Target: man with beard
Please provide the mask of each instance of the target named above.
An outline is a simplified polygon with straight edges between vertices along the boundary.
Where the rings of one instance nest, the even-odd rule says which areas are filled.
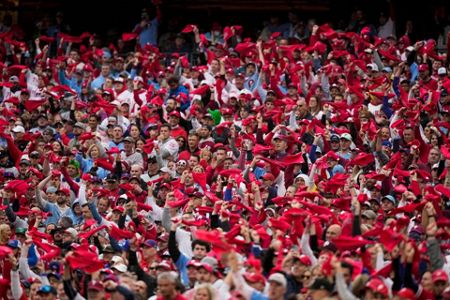
[[[44,187],[49,183],[52,178],[52,175],[50,175],[39,183],[36,189],[36,200],[39,207],[45,212],[51,212],[52,215],[47,219],[46,223],[57,223],[62,215],[69,209],[66,202],[66,198],[56,195],[56,203],[52,203],[46,200],[47,196],[43,191]],[[50,186],[47,190],[48,192],[50,188],[53,188],[56,194],[56,188]]]

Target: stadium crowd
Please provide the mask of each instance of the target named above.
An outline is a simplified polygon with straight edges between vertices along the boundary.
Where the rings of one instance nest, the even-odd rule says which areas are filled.
[[[379,27],[369,24],[359,10],[346,30],[336,30],[328,24],[303,23],[292,12],[286,25],[274,17],[256,39],[243,37],[244,27],[213,24],[211,32],[201,32],[196,24],[188,24],[171,39],[157,34],[161,16],[156,0],[154,18],[145,10],[135,28],[107,47],[98,46],[94,34],[71,35],[58,23],[28,42],[18,27],[6,21],[0,27],[1,104],[0,131],[1,208],[0,213],[0,299],[96,299],[217,300],[240,299],[262,300],[303,299],[450,299],[450,211],[450,152],[448,139],[450,126],[450,84],[447,53],[437,51],[435,40],[416,41],[408,34],[397,36],[393,18],[381,14]]]

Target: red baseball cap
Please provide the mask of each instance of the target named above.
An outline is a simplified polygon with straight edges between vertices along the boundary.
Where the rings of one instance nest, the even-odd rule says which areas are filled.
[[[312,264],[312,263],[309,257],[305,255],[298,255],[300,256],[295,256],[294,259],[296,259],[302,264],[306,266],[311,266]]]
[[[448,282],[449,276],[448,278],[448,274],[444,271],[445,270],[439,269],[432,273],[432,281],[435,282],[440,281],[444,281]]]
[[[254,283],[260,282],[261,283],[265,284],[266,281],[263,275],[259,273],[244,273],[244,278],[247,282]]]
[[[416,299],[415,293],[410,289],[408,288],[403,288],[397,293],[397,297],[399,297],[403,299],[413,300]]]
[[[274,175],[270,173],[268,173],[264,174],[261,178],[264,180],[268,180],[273,181],[275,180]]]
[[[383,296],[387,296],[388,294],[388,289],[384,282],[381,280],[377,278],[372,278],[366,285],[366,287],[374,292],[382,294]]]

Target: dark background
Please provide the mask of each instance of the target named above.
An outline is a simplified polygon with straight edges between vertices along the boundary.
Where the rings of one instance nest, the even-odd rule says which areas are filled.
[[[212,22],[217,21],[224,25],[243,25],[245,31],[243,35],[254,37],[263,27],[264,22],[274,15],[279,16],[282,22],[287,21],[287,12],[292,11],[297,13],[302,20],[306,21],[311,18],[315,18],[319,24],[330,21],[336,27],[347,25],[355,8],[361,8],[366,14],[369,21],[376,25],[380,11],[387,9],[387,1],[325,0],[312,1],[286,0],[264,0],[260,1],[252,0],[163,0],[161,7],[163,14],[163,23],[160,28],[161,33],[167,30],[169,21],[177,20],[178,26],[177,30],[181,30],[184,24],[192,23],[200,25],[204,31],[209,29]],[[139,19],[142,8],[147,8],[154,12],[154,8],[150,0],[119,0],[103,1],[87,0],[69,1],[65,0],[47,1],[21,0],[0,0],[0,15],[6,11],[11,12],[16,15],[20,26],[24,29],[29,38],[37,35],[35,25],[39,20],[46,16],[53,20],[57,11],[63,11],[65,20],[72,29],[71,33],[75,35],[85,31],[93,32],[105,37],[115,38],[122,32],[130,32]],[[414,30],[418,38],[435,37],[438,29],[434,17],[439,7],[442,16],[440,23],[447,23],[450,1],[433,0],[421,1],[417,5],[411,1],[399,0],[392,0],[395,9],[397,30],[397,36],[403,35],[406,21],[413,20]],[[20,1],[18,6],[8,1]]]

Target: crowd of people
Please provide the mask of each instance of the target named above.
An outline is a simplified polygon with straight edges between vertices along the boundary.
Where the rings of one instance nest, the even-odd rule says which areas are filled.
[[[121,36],[120,43],[99,48],[92,33],[73,36],[57,29],[28,43],[14,26],[3,26],[0,35],[1,100],[0,133],[0,299],[147,299],[166,300],[399,299],[450,299],[450,212],[450,152],[448,139],[450,126],[450,84],[447,54],[436,51],[436,40],[414,41],[407,35],[396,36],[394,22],[386,16],[378,27],[368,25],[362,15],[356,15],[349,30],[335,30],[329,24],[293,27],[273,19],[257,39],[243,37],[243,27],[214,25],[212,32],[202,33],[196,24],[187,24],[176,37],[174,49],[183,49],[183,39],[193,39],[197,55],[195,59],[173,49],[168,59],[158,48],[158,27],[160,15],[156,1],[155,19],[145,10],[137,27]],[[123,44],[133,45],[133,51],[123,54]]]

